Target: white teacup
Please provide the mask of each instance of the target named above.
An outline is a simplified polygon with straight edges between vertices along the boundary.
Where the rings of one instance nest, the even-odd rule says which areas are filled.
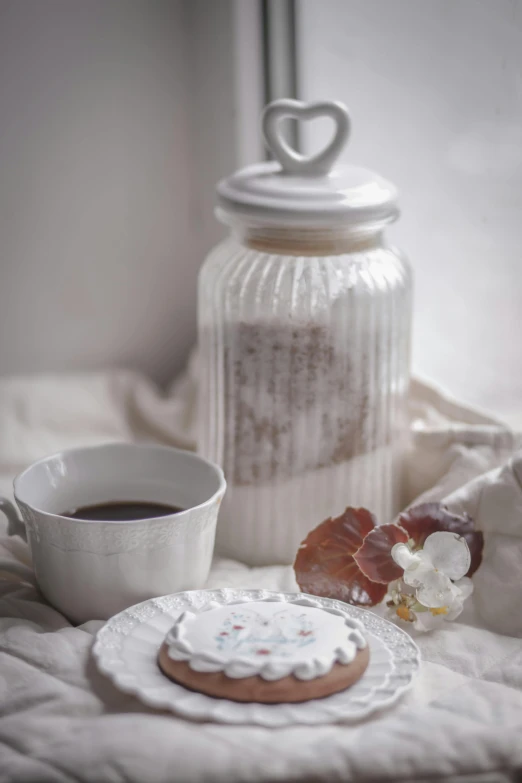
[[[149,598],[203,586],[210,570],[219,507],[227,486],[220,468],[192,453],[162,446],[117,443],[65,451],[35,462],[14,480],[14,494],[24,521],[19,520],[15,507],[9,501],[0,499],[0,509],[9,519],[9,535],[17,534],[29,541],[37,581],[42,592],[49,602],[76,624],[92,619],[106,619],[130,605]],[[172,515],[129,521],[87,521],[63,516],[66,512],[89,505],[107,503],[114,501],[130,501],[165,504],[186,509]]]

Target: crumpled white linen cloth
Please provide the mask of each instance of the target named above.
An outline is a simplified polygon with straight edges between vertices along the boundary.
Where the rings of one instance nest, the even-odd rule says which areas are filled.
[[[438,631],[417,638],[424,661],[414,689],[396,707],[358,726],[296,726],[278,730],[194,723],[148,709],[135,698],[119,693],[96,669],[90,654],[94,634],[103,624],[95,620],[76,627],[43,601],[35,586],[26,545],[18,538],[6,539],[4,519],[0,523],[0,783],[130,782],[135,783],[289,782],[350,781],[448,781],[497,783],[522,779],[522,455],[517,455],[518,437],[494,419],[456,403],[426,384],[413,382],[411,394],[412,447],[408,475],[408,498],[446,499],[452,507],[472,513],[486,535],[484,562],[474,578],[475,592],[461,618]],[[0,380],[0,493],[10,495],[12,477],[34,459],[63,448],[112,440],[152,439],[192,448],[197,418],[195,357],[184,375],[164,398],[142,377],[127,371]],[[291,567],[250,568],[216,558],[207,586],[234,586],[289,590],[296,588]]]

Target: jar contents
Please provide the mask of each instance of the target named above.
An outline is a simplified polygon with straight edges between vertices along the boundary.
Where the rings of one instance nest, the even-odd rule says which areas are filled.
[[[262,483],[341,463],[366,450],[368,445],[365,429],[368,423],[368,361],[359,366],[359,377],[354,385],[350,354],[343,345],[335,346],[331,329],[313,322],[296,326],[283,323],[264,322],[252,323],[240,322],[227,329],[224,350],[224,365],[230,369],[226,376],[225,404],[232,418],[231,427],[226,429],[224,454],[228,457],[225,471],[235,485]]]

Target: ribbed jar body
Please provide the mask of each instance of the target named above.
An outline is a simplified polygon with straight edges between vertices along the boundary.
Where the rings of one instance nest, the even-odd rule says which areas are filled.
[[[201,271],[199,284],[200,422],[199,452],[223,467],[228,485],[218,524],[216,546],[219,553],[252,565],[291,563],[304,536],[327,517],[340,514],[346,506],[365,506],[374,512],[380,522],[390,522],[400,507],[402,463],[407,434],[406,410],[409,375],[411,288],[410,268],[398,252],[385,246],[380,235],[354,243],[340,243],[330,255],[318,254],[318,244],[248,241],[233,236],[212,250]]]

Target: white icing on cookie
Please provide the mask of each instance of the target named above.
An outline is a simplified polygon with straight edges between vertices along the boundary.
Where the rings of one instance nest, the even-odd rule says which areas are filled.
[[[277,593],[259,601],[240,601],[225,605],[211,603],[198,613],[185,612],[178,619],[166,638],[169,657],[176,661],[187,661],[192,670],[202,672],[223,672],[230,678],[239,679],[252,676],[259,676],[268,681],[277,680],[292,674],[299,680],[310,680],[326,675],[335,663],[348,664],[353,661],[358,651],[366,646],[361,624],[341,610],[325,608],[311,598],[301,597],[288,601]]]

